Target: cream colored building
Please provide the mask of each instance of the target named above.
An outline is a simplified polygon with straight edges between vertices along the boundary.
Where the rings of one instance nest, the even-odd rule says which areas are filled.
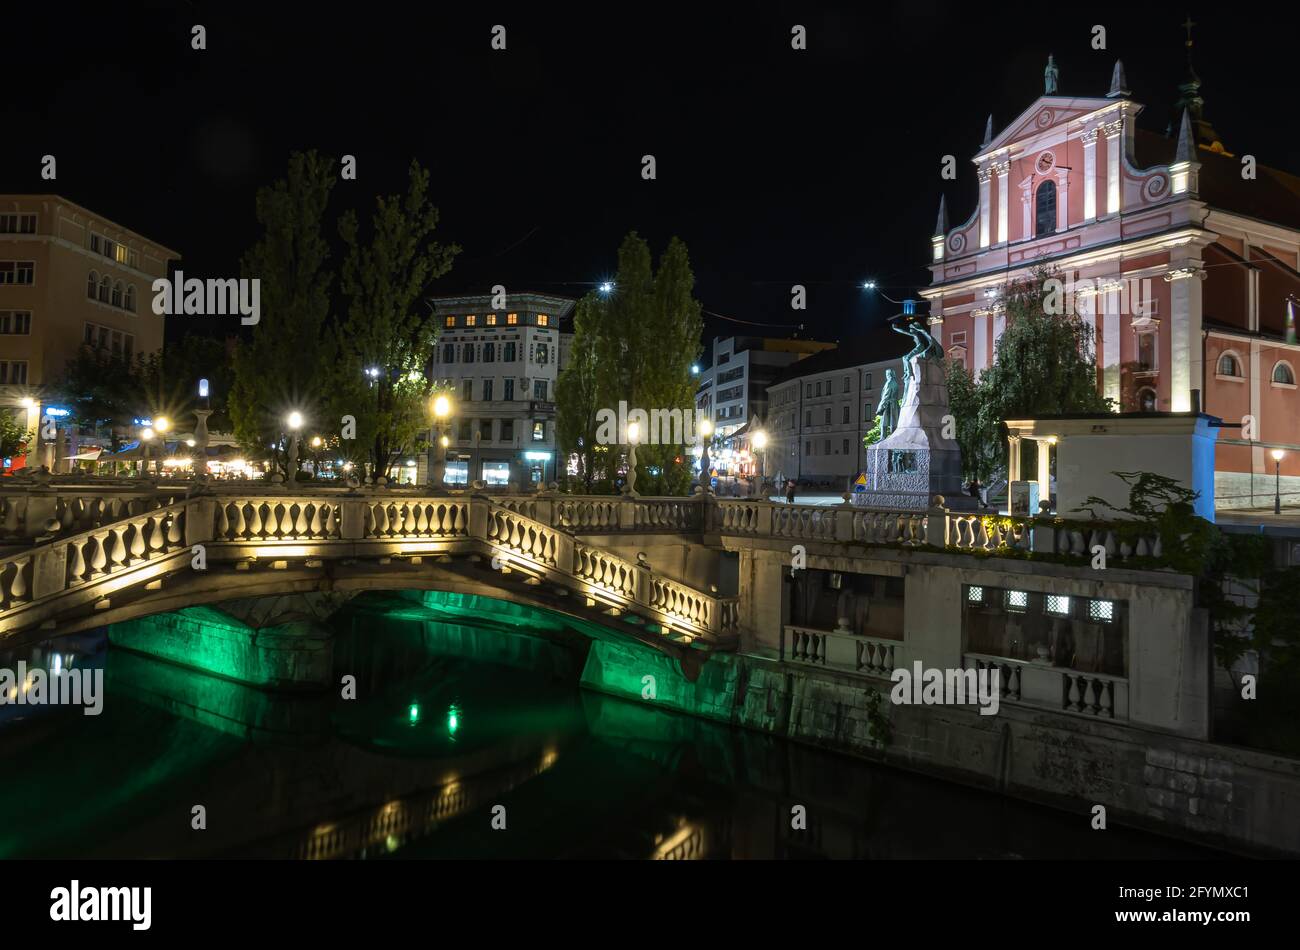
[[[152,312],[152,281],[168,274],[168,261],[181,255],[58,195],[0,195],[0,410],[15,411],[31,430],[37,426],[42,399],[83,344],[124,356],[153,352],[162,347],[165,318]]]

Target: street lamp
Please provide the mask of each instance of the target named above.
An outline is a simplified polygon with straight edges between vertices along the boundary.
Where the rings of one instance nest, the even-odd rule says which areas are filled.
[[[146,426],[141,431],[142,466],[141,471],[142,477],[148,474],[149,460],[149,444],[155,436],[155,430],[150,426]]]
[[[1280,463],[1286,452],[1280,449],[1275,449],[1270,453],[1275,461],[1275,497],[1274,514],[1281,514],[1280,495]]]
[[[299,431],[302,427],[304,422],[302,414],[296,410],[290,412],[286,420],[287,425],[290,430],[290,439],[287,481],[290,485],[295,484],[298,466],[299,438]]]
[[[765,452],[768,442],[768,438],[765,431],[760,429],[754,433],[752,440],[752,444],[758,457],[758,479],[760,492],[762,488],[765,465]]]
[[[713,431],[713,426],[710,418],[706,417],[699,422],[699,434],[702,440],[701,469],[701,485],[704,491],[708,492],[711,486],[709,449],[709,444]]]
[[[450,399],[446,394],[440,394],[432,400],[431,407],[435,422],[435,431],[437,436],[429,451],[429,486],[440,487],[445,480],[446,451],[450,440],[445,432],[454,408]]]
[[[627,478],[624,493],[630,496],[636,496],[635,486],[636,480],[636,468],[637,464],[636,455],[636,446],[639,441],[639,424],[634,421],[627,425],[627,434],[629,449]]]

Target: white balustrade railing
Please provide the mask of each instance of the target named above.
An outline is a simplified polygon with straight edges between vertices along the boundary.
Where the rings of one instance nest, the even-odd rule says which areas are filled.
[[[781,658],[842,671],[887,678],[893,673],[898,661],[896,650],[902,645],[902,641],[859,635],[844,631],[831,631],[788,625],[782,628],[780,652]]]
[[[1129,715],[1128,698],[1128,680],[1123,677],[1074,670],[1036,661],[1022,660],[968,652],[964,657],[964,668],[979,671],[997,671],[1000,700],[1097,718],[1127,720]]]

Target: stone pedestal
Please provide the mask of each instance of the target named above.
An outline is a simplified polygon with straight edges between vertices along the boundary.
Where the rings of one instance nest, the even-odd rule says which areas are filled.
[[[867,491],[853,494],[853,503],[859,506],[927,510],[934,495],[956,500],[962,496],[960,448],[953,439],[944,437],[945,420],[950,414],[944,367],[938,360],[912,358],[911,363],[912,382],[908,386],[901,409],[897,428],[890,436],[867,449]]]

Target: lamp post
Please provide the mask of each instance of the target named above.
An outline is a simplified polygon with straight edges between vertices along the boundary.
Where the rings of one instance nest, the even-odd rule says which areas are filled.
[[[765,465],[765,452],[768,440],[765,431],[761,429],[754,433],[752,440],[752,444],[758,459],[758,486],[761,494],[762,489]]]
[[[432,441],[428,456],[428,484],[432,487],[441,487],[445,478],[446,452],[449,442],[447,431],[448,422],[453,412],[451,400],[443,393],[433,399],[431,407],[435,422]]]
[[[634,498],[637,494],[635,489],[636,477],[636,446],[639,440],[639,423],[632,422],[627,425],[627,435],[629,448],[628,457],[628,470],[624,493]]]
[[[142,455],[141,477],[148,476],[150,442],[152,441],[155,435],[155,430],[150,426],[146,426],[141,430],[140,439]]]
[[[712,421],[707,417],[702,419],[699,424],[699,433],[702,443],[701,466],[701,486],[704,492],[710,491],[711,485],[710,471],[709,444],[713,431]]]
[[[297,411],[292,411],[287,417],[286,422],[290,432],[289,456],[287,470],[287,483],[291,486],[295,484],[298,466],[299,440],[299,432],[303,425],[303,415]]]
[[[1275,462],[1275,495],[1274,514],[1281,514],[1280,493],[1280,463],[1286,452],[1280,449],[1273,449],[1271,454]]]

